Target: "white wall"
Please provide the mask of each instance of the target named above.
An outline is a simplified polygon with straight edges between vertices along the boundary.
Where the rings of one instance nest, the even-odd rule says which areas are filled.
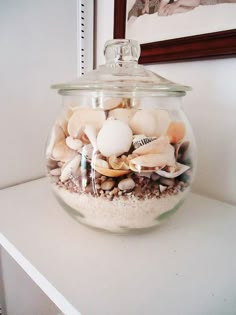
[[[60,98],[56,96],[56,92],[49,89],[52,83],[68,80],[76,76],[77,67],[76,62],[76,0],[39,0],[9,0],[0,2],[0,93],[1,97],[0,110],[0,135],[1,139],[0,160],[0,188],[44,175],[44,147],[49,129],[60,107]]]
[[[150,65],[146,67],[174,81],[193,86],[193,90],[185,98],[185,102],[184,109],[193,127],[195,133],[198,146],[198,168],[195,181],[193,188],[194,191],[214,198],[236,204],[236,143],[234,138],[236,134],[236,94],[235,90],[236,74],[236,58],[228,59],[174,63],[157,65]],[[97,39],[97,64],[105,63],[102,55],[104,42],[108,39],[113,38],[113,14],[114,6],[112,1],[98,0]],[[106,23],[103,21],[106,16]]]

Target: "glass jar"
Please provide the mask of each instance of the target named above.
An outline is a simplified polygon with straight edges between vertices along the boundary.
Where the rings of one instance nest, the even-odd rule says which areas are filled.
[[[190,88],[172,82],[138,65],[138,60],[140,53],[140,47],[135,40],[109,40],[105,46],[105,51],[106,64],[78,79],[72,82],[53,86],[62,95],[63,103],[63,112],[56,120],[49,137],[46,151],[47,171],[54,192],[59,202],[67,212],[80,222],[93,227],[114,232],[124,232],[148,228],[158,225],[167,217],[178,209],[184,200],[188,192],[193,178],[195,167],[195,143],[191,128],[181,108],[182,98]]]

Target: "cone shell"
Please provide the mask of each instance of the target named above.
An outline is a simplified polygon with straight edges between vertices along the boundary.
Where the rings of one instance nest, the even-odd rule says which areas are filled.
[[[175,144],[179,142],[184,138],[186,131],[184,123],[180,121],[172,121],[169,126],[167,131],[166,134],[169,138],[170,139],[170,143]]]
[[[105,121],[105,115],[104,111],[99,110],[87,109],[80,109],[74,112],[74,113],[69,120],[68,125],[68,131],[69,135],[75,138],[79,136],[85,125],[93,125],[96,130],[99,130],[102,126]]]

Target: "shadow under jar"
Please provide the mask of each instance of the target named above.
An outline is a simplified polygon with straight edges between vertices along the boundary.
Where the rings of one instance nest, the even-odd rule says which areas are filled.
[[[58,89],[63,98],[63,110],[61,116],[57,118],[48,140],[46,152],[47,168],[47,173],[56,196],[61,205],[74,217],[80,222],[90,226],[114,232],[125,232],[149,228],[160,224],[163,220],[178,209],[188,193],[193,178],[195,167],[195,143],[191,128],[181,108],[182,99],[189,87],[176,84],[138,65],[138,60],[140,53],[140,48],[137,42],[132,40],[111,40],[106,43],[105,48],[106,64],[78,79],[72,82],[53,86]]]

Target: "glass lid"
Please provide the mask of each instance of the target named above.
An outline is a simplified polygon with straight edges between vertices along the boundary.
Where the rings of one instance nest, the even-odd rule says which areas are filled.
[[[68,83],[52,85],[52,88],[59,89],[59,93],[64,94],[63,91],[65,92],[69,90],[105,90],[125,92],[148,91],[165,92],[182,92],[181,95],[185,94],[185,91],[191,90],[190,87],[178,84],[170,81],[153,72],[146,69],[141,65],[138,64],[138,60],[140,55],[140,46],[137,41],[125,39],[108,40],[104,48],[104,52],[106,63],[100,66],[96,69]]]

